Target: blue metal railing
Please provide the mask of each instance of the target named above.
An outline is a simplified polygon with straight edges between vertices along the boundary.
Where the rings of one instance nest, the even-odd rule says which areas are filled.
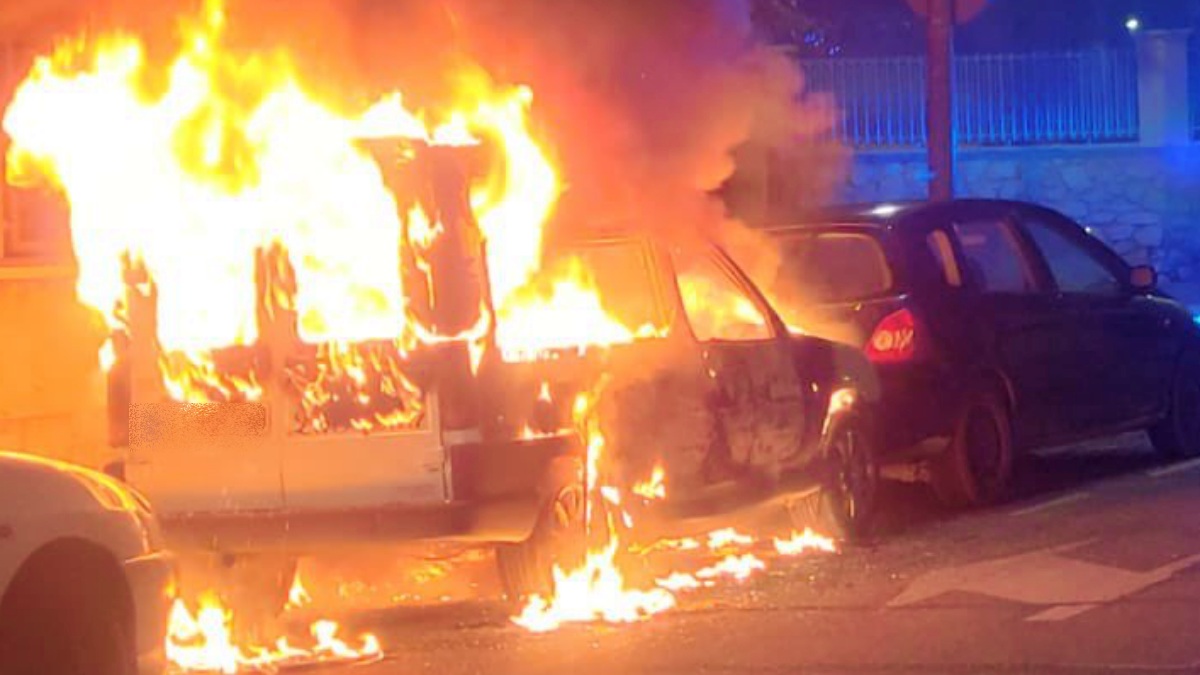
[[[1082,52],[973,55],[956,57],[956,132],[960,146],[993,146],[1127,142],[1138,139],[1137,63],[1133,51],[1090,50]],[[833,93],[841,106],[843,117],[835,133],[848,144],[863,147],[917,147],[925,145],[925,64],[921,56],[889,59],[835,59],[803,61],[810,89]]]

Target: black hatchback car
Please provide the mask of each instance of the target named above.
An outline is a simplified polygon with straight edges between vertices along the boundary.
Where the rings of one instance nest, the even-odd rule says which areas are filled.
[[[883,391],[880,425],[885,475],[929,480],[940,497],[954,506],[983,504],[1002,498],[1010,481],[1014,456],[1019,450],[1146,428],[1158,449],[1176,456],[1200,455],[1200,332],[1187,309],[1156,288],[1156,274],[1150,267],[1132,267],[1079,225],[1056,211],[1027,203],[986,200],[959,200],[942,203],[872,206],[825,212],[803,224],[770,229],[783,251],[775,279],[758,279],[786,321],[795,330],[858,345],[878,368]]]

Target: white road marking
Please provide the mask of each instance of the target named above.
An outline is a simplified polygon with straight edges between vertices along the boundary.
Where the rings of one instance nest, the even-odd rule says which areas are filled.
[[[1165,476],[1190,470],[1194,468],[1200,467],[1200,457],[1190,460],[1154,469],[1148,470],[1145,474],[1151,477],[1156,478]]]
[[[1138,593],[1149,587],[1167,580],[1181,571],[1200,563],[1200,553],[1186,556],[1150,570],[1135,571],[1067,557],[1073,551],[1093,543],[1094,538],[1011,556],[933,570],[915,579],[899,594],[886,603],[887,608],[905,607],[929,601],[949,592],[968,592],[1028,605],[1041,611],[1028,619],[1032,621],[1061,621]]]
[[[1024,620],[1031,622],[1063,621],[1096,608],[1100,605],[1094,603],[1084,603],[1086,604],[1066,605],[1060,605],[1051,607],[1043,611],[1028,617]]]
[[[1022,516],[1042,512],[1048,510],[1067,504],[1081,501],[1091,496],[1087,491],[1074,492],[1057,498],[1020,509],[1009,512],[1010,516]]]

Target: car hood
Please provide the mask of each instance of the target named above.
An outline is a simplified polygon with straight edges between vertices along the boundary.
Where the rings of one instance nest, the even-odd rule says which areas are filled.
[[[131,488],[102,473],[61,461],[20,453],[0,451],[0,512],[17,515],[45,512],[95,511],[122,511],[137,514],[150,514],[149,503]]]

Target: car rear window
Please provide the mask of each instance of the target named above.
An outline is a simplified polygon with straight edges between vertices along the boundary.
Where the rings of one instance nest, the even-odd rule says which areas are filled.
[[[893,274],[880,242],[871,234],[854,232],[822,232],[809,234],[797,234],[784,237],[781,242],[781,261],[775,284],[769,284],[775,293],[787,302],[832,303],[855,301],[880,295],[889,291],[893,285]]]

